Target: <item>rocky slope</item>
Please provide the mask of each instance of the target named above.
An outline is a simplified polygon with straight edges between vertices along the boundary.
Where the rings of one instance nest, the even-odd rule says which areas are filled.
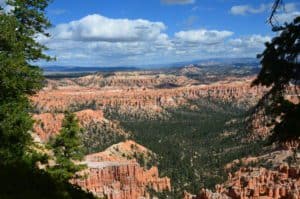
[[[216,185],[216,193],[206,189],[202,189],[198,195],[192,195],[188,193],[185,193],[184,199],[214,199],[212,198],[226,199],[230,198],[237,199],[260,198],[270,199],[273,198],[277,199],[280,198],[287,198],[296,199],[300,197],[300,169],[299,165],[296,167],[290,167],[287,165],[281,165],[275,170],[271,170],[264,168],[250,168],[252,167],[244,168],[240,168],[237,172],[233,174],[229,174],[228,181],[221,185]]]
[[[33,114],[33,118],[35,121],[34,127],[34,131],[38,136],[41,142],[46,142],[52,137],[56,135],[60,131],[63,119],[64,119],[64,113],[42,113],[40,114]],[[76,112],[75,113],[79,121],[80,126],[86,130],[84,131],[91,131],[91,126],[92,127],[104,128],[108,128],[112,129],[114,133],[125,136],[126,138],[127,134],[122,129],[118,127],[118,123],[114,121],[107,120],[104,116],[102,110],[96,110],[87,109]],[[91,133],[93,132],[86,132]]]
[[[104,88],[81,86],[70,84],[55,88],[48,87],[32,98],[33,104],[38,112],[62,112],[68,109],[74,111],[76,111],[88,108],[99,110],[108,110],[117,109],[118,113],[126,115],[138,115],[139,117],[152,118],[164,114],[167,107],[176,107],[188,103],[189,100],[207,97],[219,99],[225,101],[231,101],[235,102],[241,106],[249,106],[255,104],[260,96],[265,92],[265,88],[250,87],[252,78],[243,78],[245,79],[222,81],[207,85],[193,85],[184,83],[179,86],[168,88],[151,88],[152,84],[148,82],[144,82],[146,86],[142,88],[138,87],[124,86],[127,88],[119,87],[115,87],[108,90]],[[164,82],[164,77],[160,81],[161,83],[171,85],[173,81]],[[82,77],[85,78],[93,78],[91,77]],[[193,81],[194,80],[189,80],[186,82]]]
[[[178,76],[171,74],[156,73],[149,71],[144,71],[140,72],[119,72],[104,74],[99,73],[97,74],[89,75],[82,77],[70,79],[71,78],[65,78],[57,80],[47,80],[47,87],[51,89],[59,89],[66,86],[71,86],[75,87],[77,86],[81,87],[98,88],[106,89],[127,88],[155,88],[165,85],[163,84],[168,84],[176,86],[183,86],[187,85],[196,84],[197,81],[188,78],[184,76]]]
[[[250,128],[251,128],[253,133],[250,135],[249,139],[251,140],[262,139],[266,139],[271,134],[272,130],[274,127],[274,125],[270,125],[269,121],[272,119],[267,116],[265,108],[260,106],[256,108],[253,114],[251,114],[249,118],[248,118],[251,123]],[[299,86],[292,85],[285,89],[285,99],[291,102],[291,103],[298,104],[300,103],[300,94],[299,96],[300,90],[300,86]],[[264,99],[263,104],[268,104],[268,99]],[[280,117],[279,117],[275,120],[280,121]],[[292,143],[287,143],[288,146]],[[300,142],[299,139],[298,142]]]
[[[113,146],[102,152],[93,154],[87,155],[84,162],[89,168],[81,173],[87,176],[86,178],[73,180],[74,183],[91,192],[100,197],[106,197],[109,199],[128,199],[147,198],[151,198],[150,191],[151,189],[157,192],[166,191],[171,189],[170,179],[166,177],[160,178],[157,167],[152,167],[148,170],[140,166],[135,159],[127,155],[134,153],[143,153],[147,154],[152,152],[132,141],[126,141]]]
[[[194,66],[188,66],[179,70],[179,74],[161,74],[150,72],[125,72],[106,74],[99,74],[76,78],[68,78],[56,80],[48,80],[47,86],[31,100],[38,114],[33,115],[36,121],[34,128],[42,142],[46,142],[51,137],[59,132],[64,115],[62,111],[69,110],[76,113],[82,127],[86,129],[84,136],[84,142],[87,152],[92,154],[86,156],[85,162],[89,167],[83,173],[89,176],[85,179],[78,179],[73,182],[101,197],[107,197],[111,199],[122,199],[151,198],[152,190],[160,192],[171,189],[169,177],[160,178],[157,167],[151,167],[155,161],[156,155],[144,147],[132,141],[128,141],[114,144],[127,138],[128,134],[120,128],[118,122],[104,118],[104,113],[135,117],[135,119],[150,119],[167,116],[169,108],[180,107],[189,107],[190,101],[200,99],[217,100],[221,102],[232,102],[244,110],[256,103],[267,90],[261,87],[250,87],[253,77],[233,78],[224,78],[209,84],[202,84],[193,75],[200,73],[202,69]],[[230,174],[227,182],[217,186],[215,193],[205,189],[197,196],[186,193],[185,199],[214,198],[278,198],[299,197],[299,167],[282,166],[283,162],[277,163],[266,161],[274,158],[287,160],[292,154],[273,154],[265,157],[249,157],[226,165],[228,170],[232,167],[237,167],[241,164],[255,163],[263,161],[277,166],[269,169],[263,168],[242,168],[232,175]],[[250,140],[261,138],[265,139],[269,134],[271,128],[266,128],[262,120],[264,113],[259,111],[252,119],[252,126],[255,131]],[[299,99],[292,91],[288,90],[286,97],[299,104]],[[224,132],[223,137],[230,136],[230,132]],[[190,109],[202,109],[194,105]],[[215,75],[210,79],[219,79]],[[105,148],[103,152],[95,153]]]
[[[146,148],[132,141],[128,140],[111,146],[102,152],[87,155],[84,162],[87,166],[89,168],[82,172],[84,178],[71,181],[84,189],[91,192],[100,197],[106,197],[109,199],[123,199],[152,198],[150,193],[157,192],[166,191],[171,189],[170,179],[166,177],[160,178],[157,167],[151,165],[156,156],[155,154]],[[64,114],[60,113],[56,114],[52,113],[43,113],[41,114],[36,114],[33,116],[36,121],[34,126],[34,130],[36,135],[36,141],[44,143],[57,134],[61,127]],[[83,110],[75,113],[79,121],[80,126],[90,131],[89,126],[97,124],[98,128],[104,128],[108,126],[114,129],[114,133],[124,135],[124,140],[127,135],[122,129],[118,128],[118,124],[104,118],[102,111],[87,110]],[[98,137],[95,139],[88,138],[92,143],[87,145],[90,147],[96,143],[100,138]],[[108,129],[104,129],[103,133],[109,133]],[[95,132],[87,132],[87,134],[92,134]],[[100,137],[105,135],[96,135]],[[103,142],[99,145],[103,146]]]

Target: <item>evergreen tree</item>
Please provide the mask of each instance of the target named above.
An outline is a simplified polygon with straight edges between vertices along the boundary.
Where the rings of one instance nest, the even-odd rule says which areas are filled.
[[[53,151],[56,158],[56,165],[49,168],[49,172],[56,177],[62,180],[68,180],[74,177],[76,172],[81,170],[86,167],[81,164],[76,164],[76,161],[82,160],[84,156],[83,151],[83,146],[81,142],[80,134],[81,130],[79,126],[78,121],[73,113],[66,112],[60,132],[54,139],[50,141],[50,145]]]
[[[257,56],[261,59],[262,68],[256,79],[254,80],[253,85],[262,85],[270,88],[269,92],[265,94],[256,107],[258,109],[264,108],[267,115],[271,118],[268,122],[268,125],[274,125],[274,132],[271,138],[272,142],[278,141],[283,142],[290,140],[300,139],[300,124],[299,120],[300,116],[300,103],[296,104],[291,102],[285,98],[287,88],[292,88],[295,95],[300,99],[298,92],[299,92],[300,68],[299,60],[300,46],[300,16],[296,17],[291,23],[286,23],[283,25],[275,25],[274,20],[277,10],[282,3],[282,0],[275,0],[272,12],[269,21],[273,28],[273,32],[279,32],[278,36],[274,37],[271,42],[266,42],[266,48],[263,53]]]
[[[40,69],[32,64],[36,61],[43,59],[49,60],[51,58],[42,53],[47,48],[35,41],[35,37],[38,35],[50,36],[45,32],[50,25],[44,14],[45,8],[47,7],[49,0],[13,0],[6,3],[14,8],[9,13],[0,7],[0,176],[1,180],[0,185],[0,198],[15,199],[23,198],[40,199],[51,199],[53,198],[74,199],[94,198],[92,194],[89,194],[69,183],[60,181],[54,178],[44,171],[35,167],[34,164],[40,155],[34,152],[32,139],[30,133],[33,125],[33,121],[29,113],[31,108],[29,103],[28,96],[37,92],[42,86],[43,77]]]
[[[30,106],[28,99],[28,95],[32,95],[41,88],[43,79],[41,71],[38,67],[31,64],[35,61],[42,59],[48,60],[51,58],[42,53],[47,48],[35,41],[36,35],[41,35],[50,36],[44,31],[51,25],[44,15],[44,11],[48,4],[49,0],[14,0],[6,2],[14,8],[8,13],[4,12],[0,7],[0,98],[0,163],[7,164],[22,160],[27,155],[31,148],[32,142],[31,136],[29,132],[32,128],[33,122],[29,114]]]

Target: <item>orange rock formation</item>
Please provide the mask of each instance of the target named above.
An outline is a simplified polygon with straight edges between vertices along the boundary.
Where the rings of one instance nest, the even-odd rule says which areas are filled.
[[[168,89],[149,89],[141,88],[113,89],[109,90],[96,88],[67,86],[60,89],[49,89],[41,91],[38,95],[32,97],[33,104],[39,111],[46,112],[63,111],[73,106],[94,106],[98,109],[105,107],[128,107],[153,109],[157,109],[157,107],[166,107],[182,105],[189,99],[197,99],[203,97],[209,97],[216,98],[228,101],[228,100],[237,101],[251,101],[251,99],[258,99],[266,89],[254,87],[250,87],[251,79],[242,79],[242,80],[231,82],[219,82],[208,85],[192,85],[179,87]],[[257,101],[254,101],[253,104]]]
[[[53,113],[44,113],[40,114],[34,114],[32,118],[36,121],[34,125],[34,131],[38,136],[42,142],[48,141],[50,137],[57,134],[60,130],[62,125],[62,122],[64,118],[64,114],[60,113],[57,114]],[[83,127],[88,124],[92,122],[104,123],[105,119],[101,110],[93,111],[95,110],[83,110],[75,113],[78,119],[81,126]]]
[[[87,178],[73,180],[72,182],[91,192],[100,197],[106,197],[109,199],[127,199],[150,198],[148,187],[158,192],[171,189],[170,179],[166,177],[160,178],[159,176],[157,167],[153,167],[147,171],[144,167],[143,169],[134,159],[130,160],[111,152],[111,148],[101,153],[92,154],[88,155],[85,162],[88,166],[88,170],[81,172],[87,176]],[[139,146],[141,146],[132,141],[129,141],[118,144],[118,151],[124,150],[129,150],[132,144]],[[140,151],[147,150],[143,146]]]
[[[224,184],[216,186],[216,193],[206,189],[202,189],[197,197],[187,193],[185,193],[184,199],[211,199],[215,198],[224,199],[230,198],[237,199],[242,199],[259,198],[270,199],[289,198],[296,199],[300,198],[300,167],[290,167],[286,165],[282,165],[275,171],[264,168],[242,168],[233,175],[229,174],[229,180]]]

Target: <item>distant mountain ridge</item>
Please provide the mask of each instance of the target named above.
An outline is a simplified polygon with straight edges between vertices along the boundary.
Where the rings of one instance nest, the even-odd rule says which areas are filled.
[[[72,72],[76,73],[87,72],[109,72],[124,71],[128,71],[144,69],[167,69],[172,68],[183,67],[190,64],[203,66],[218,65],[222,66],[223,65],[233,65],[238,66],[245,65],[258,66],[259,64],[259,60],[254,58],[213,58],[211,59],[194,60],[190,61],[177,62],[166,64],[153,64],[147,65],[125,66],[60,66],[56,65],[50,66],[41,66],[45,73],[53,73],[57,72],[66,73],[72,73]]]
[[[68,66],[44,66],[40,67],[45,71],[43,72],[99,72],[97,71],[102,72],[121,71],[136,70],[139,68],[133,67],[84,67],[78,66],[74,67]]]

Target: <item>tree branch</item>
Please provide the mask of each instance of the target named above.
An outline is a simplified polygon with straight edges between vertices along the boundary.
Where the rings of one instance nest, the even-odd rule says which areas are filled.
[[[272,27],[276,27],[275,26],[273,23],[273,19],[276,13],[276,12],[283,0],[275,0],[273,4],[271,13],[269,18],[268,19],[268,23],[270,23]]]

